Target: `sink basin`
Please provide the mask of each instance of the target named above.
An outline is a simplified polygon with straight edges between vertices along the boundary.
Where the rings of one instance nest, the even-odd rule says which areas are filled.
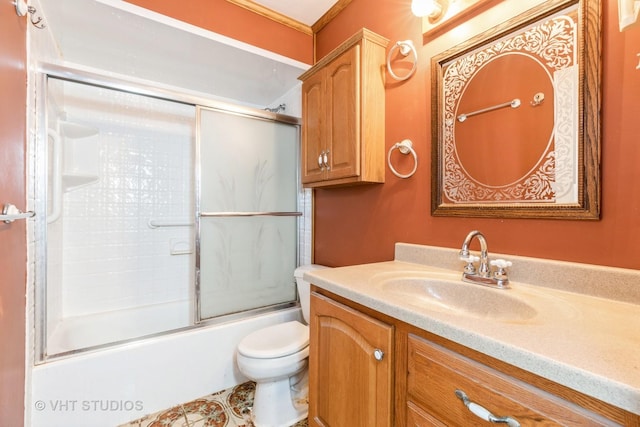
[[[459,277],[454,279],[451,275],[441,276],[426,273],[406,274],[380,275],[373,279],[373,284],[399,303],[427,310],[432,310],[493,320],[514,322],[530,320],[537,315],[537,310],[532,306],[516,296],[510,295],[511,290],[494,289],[479,285],[462,282]]]

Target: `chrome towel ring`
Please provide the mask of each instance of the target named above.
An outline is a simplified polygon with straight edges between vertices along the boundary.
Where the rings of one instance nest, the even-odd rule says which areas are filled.
[[[397,177],[405,179],[410,177],[416,172],[418,164],[417,154],[416,153],[412,146],[412,140],[406,139],[393,145],[390,149],[388,153],[387,159],[389,168]],[[391,163],[391,158],[392,152],[396,149],[398,149],[400,153],[405,154],[405,155],[411,153],[414,159],[414,166],[411,172],[407,174],[401,174],[397,172]]]
[[[417,66],[418,57],[416,49],[412,41],[410,40],[405,40],[403,41],[399,41],[394,44],[389,51],[387,58],[387,63],[386,63],[389,74],[396,80],[402,81],[408,79],[415,73]],[[391,58],[393,54],[398,48],[400,53],[400,54],[405,57],[409,55],[409,53],[413,53],[413,65],[410,71],[404,76],[400,77],[396,75],[392,69],[391,64]]]

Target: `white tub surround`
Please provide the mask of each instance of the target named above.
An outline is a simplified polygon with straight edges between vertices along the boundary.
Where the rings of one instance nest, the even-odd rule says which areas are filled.
[[[141,417],[245,382],[247,378],[237,370],[235,358],[235,349],[242,338],[260,328],[301,318],[299,309],[295,308],[222,324],[206,326],[174,334],[168,334],[53,361],[34,367],[32,371],[32,392],[26,404],[31,416],[31,425],[39,427],[112,427]]]
[[[378,284],[386,277],[396,277],[405,273],[423,277],[429,275],[448,280],[460,280],[464,263],[458,260],[458,249],[443,248],[397,243],[394,261],[352,266],[306,273],[304,278],[319,287],[412,325],[636,414],[640,414],[640,355],[638,351],[640,324],[640,271],[538,259],[500,254],[489,254],[492,259],[503,258],[513,262],[509,271],[511,289],[486,289],[526,303],[534,311],[519,319],[499,318],[500,307],[488,307],[490,315],[443,309],[431,309]],[[470,287],[481,285],[463,284]]]

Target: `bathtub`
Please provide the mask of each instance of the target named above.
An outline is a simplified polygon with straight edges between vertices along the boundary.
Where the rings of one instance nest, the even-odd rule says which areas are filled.
[[[124,341],[186,327],[191,324],[191,311],[193,303],[187,300],[164,303],[81,316],[70,317],[56,322],[47,340],[47,352],[50,356],[79,349],[88,348],[105,344]]]
[[[291,308],[223,324],[208,325],[183,331],[139,340],[55,360],[33,367],[31,374],[31,394],[26,403],[27,418],[31,426],[44,427],[113,427],[141,417],[230,387],[247,380],[238,371],[235,364],[235,349],[239,341],[249,333],[262,327],[291,320],[300,320],[300,308]],[[75,339],[87,339],[80,335]]]

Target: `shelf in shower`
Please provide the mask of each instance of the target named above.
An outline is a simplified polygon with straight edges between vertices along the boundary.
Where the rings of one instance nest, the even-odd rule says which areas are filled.
[[[65,174],[62,174],[62,183],[63,191],[66,192],[78,189],[96,182],[99,180],[99,177],[95,175],[66,174]]]
[[[60,121],[60,127],[65,137],[73,139],[87,138],[98,134],[99,130],[96,127],[66,121]]]

